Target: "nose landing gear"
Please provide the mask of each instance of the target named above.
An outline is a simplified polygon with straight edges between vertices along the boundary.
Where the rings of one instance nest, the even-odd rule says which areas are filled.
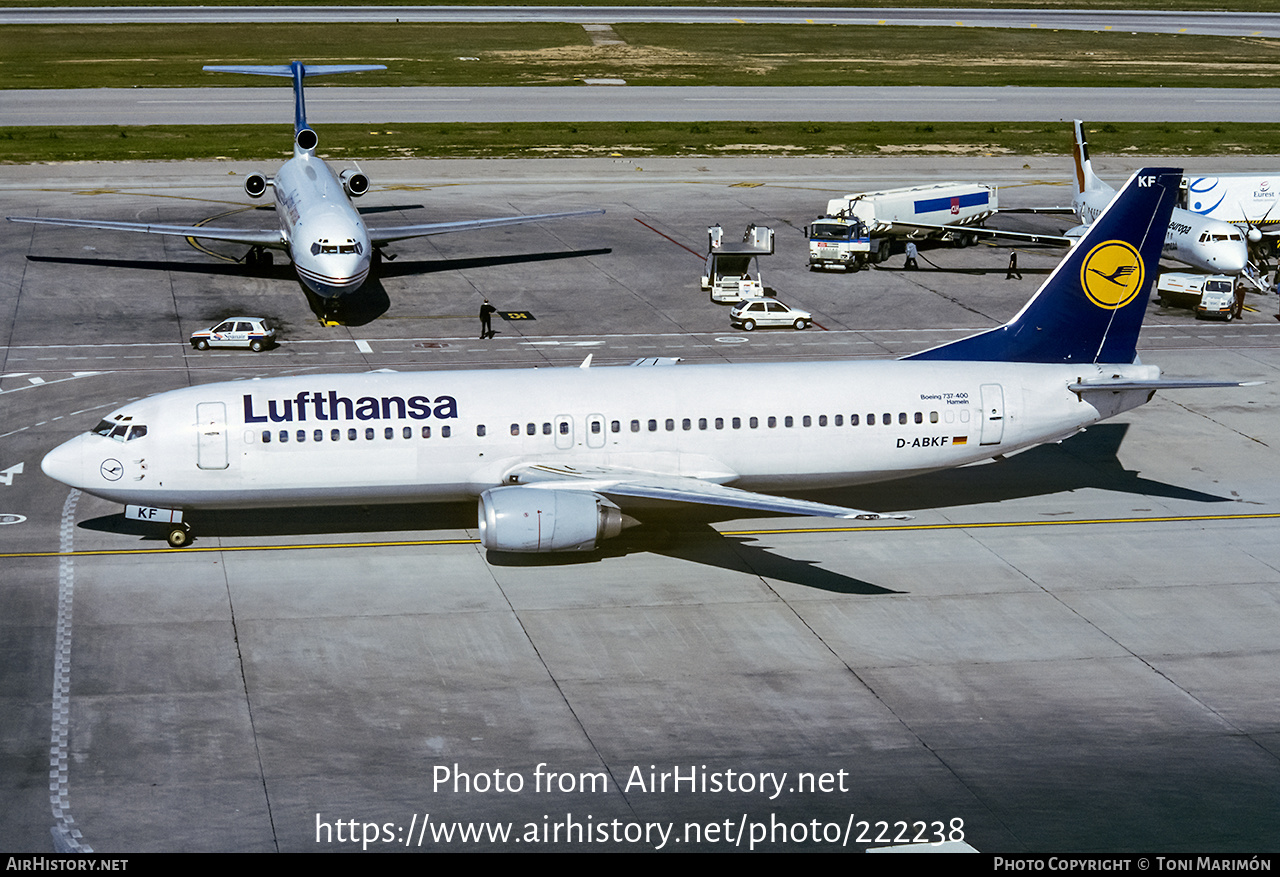
[[[171,526],[167,536],[167,542],[173,548],[183,548],[190,544],[192,540],[191,528],[189,524],[185,523],[179,523]]]

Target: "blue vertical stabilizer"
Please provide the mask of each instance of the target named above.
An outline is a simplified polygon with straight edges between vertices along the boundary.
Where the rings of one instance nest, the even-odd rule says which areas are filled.
[[[1136,359],[1136,345],[1181,179],[1181,169],[1147,168],[1137,171],[1022,310],[1005,325],[904,358],[915,360],[991,361],[1051,363],[1130,363]]]

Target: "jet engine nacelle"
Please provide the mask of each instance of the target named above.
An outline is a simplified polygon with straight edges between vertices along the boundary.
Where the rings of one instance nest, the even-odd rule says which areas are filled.
[[[366,175],[360,171],[348,169],[341,172],[340,176],[340,180],[346,192],[349,197],[357,197],[361,196],[367,192],[369,188],[369,181]]]
[[[271,180],[260,172],[253,172],[245,179],[244,188],[248,196],[255,199],[261,197],[272,184]]]
[[[479,527],[482,543],[486,549],[508,552],[527,553],[594,550],[600,541],[618,535],[624,527],[624,518],[619,508],[600,495],[581,491],[516,486],[495,488],[485,491],[479,498]]]

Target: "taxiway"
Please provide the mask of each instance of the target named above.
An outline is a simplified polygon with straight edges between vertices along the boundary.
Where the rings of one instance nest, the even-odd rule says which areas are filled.
[[[878,838],[956,833],[981,851],[1261,852],[1279,847],[1280,713],[1274,694],[1280,597],[1279,330],[1273,297],[1253,296],[1244,322],[1211,325],[1152,304],[1140,354],[1174,376],[1270,380],[1252,388],[1161,392],[1152,403],[1062,443],[964,470],[813,497],[917,516],[909,525],[831,527],[831,521],[780,517],[632,530],[593,556],[490,558],[477,545],[472,505],[370,507],[207,516],[191,549],[169,551],[160,532],[123,522],[115,505],[71,493],[39,472],[40,456],[127,399],[200,382],[326,371],[576,365],[590,352],[597,368],[660,355],[693,361],[896,356],[1009,318],[1057,262],[1058,250],[1019,249],[1023,280],[1004,280],[1008,248],[922,248],[922,271],[902,271],[902,257],[855,275],[807,272],[802,227],[834,194],[956,177],[1000,183],[1005,206],[1068,202],[1068,161],[1057,157],[369,162],[374,191],[359,204],[408,220],[607,207],[605,217],[434,238],[402,246],[347,327],[321,327],[287,266],[259,279],[180,240],[10,224],[0,236],[0,631],[5,659],[0,697],[0,846],[7,851],[245,851],[353,849],[332,827],[375,825],[373,849],[656,849],[659,837],[627,826],[670,825],[666,849],[747,849],[746,825],[780,825],[756,849],[815,849],[868,847]],[[238,163],[9,167],[0,185],[3,212],[186,222],[245,208]],[[761,270],[780,298],[812,311],[820,329],[739,333],[696,286],[710,223],[735,234],[752,221],[777,230],[777,252]],[[236,312],[270,316],[284,329],[284,343],[271,353],[192,351],[186,334]],[[650,776],[737,777],[733,789],[653,788]],[[526,318],[495,320],[496,338],[476,341],[482,296]],[[454,823],[485,825],[478,841],[433,839]],[[573,823],[624,831],[589,843],[572,834]],[[1123,180],[1135,159],[1098,161],[1106,179]],[[519,792],[494,789],[495,772],[524,781]],[[503,842],[486,833],[510,824],[515,837]]]

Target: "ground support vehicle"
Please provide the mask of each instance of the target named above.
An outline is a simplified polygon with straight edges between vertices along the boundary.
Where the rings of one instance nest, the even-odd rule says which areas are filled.
[[[718,224],[708,229],[708,253],[701,280],[701,290],[709,293],[711,301],[719,303],[737,303],[749,299],[760,298],[773,292],[764,285],[759,266],[759,256],[774,254],[774,231],[770,228],[753,224],[747,227],[741,243],[726,243],[722,229]]]

